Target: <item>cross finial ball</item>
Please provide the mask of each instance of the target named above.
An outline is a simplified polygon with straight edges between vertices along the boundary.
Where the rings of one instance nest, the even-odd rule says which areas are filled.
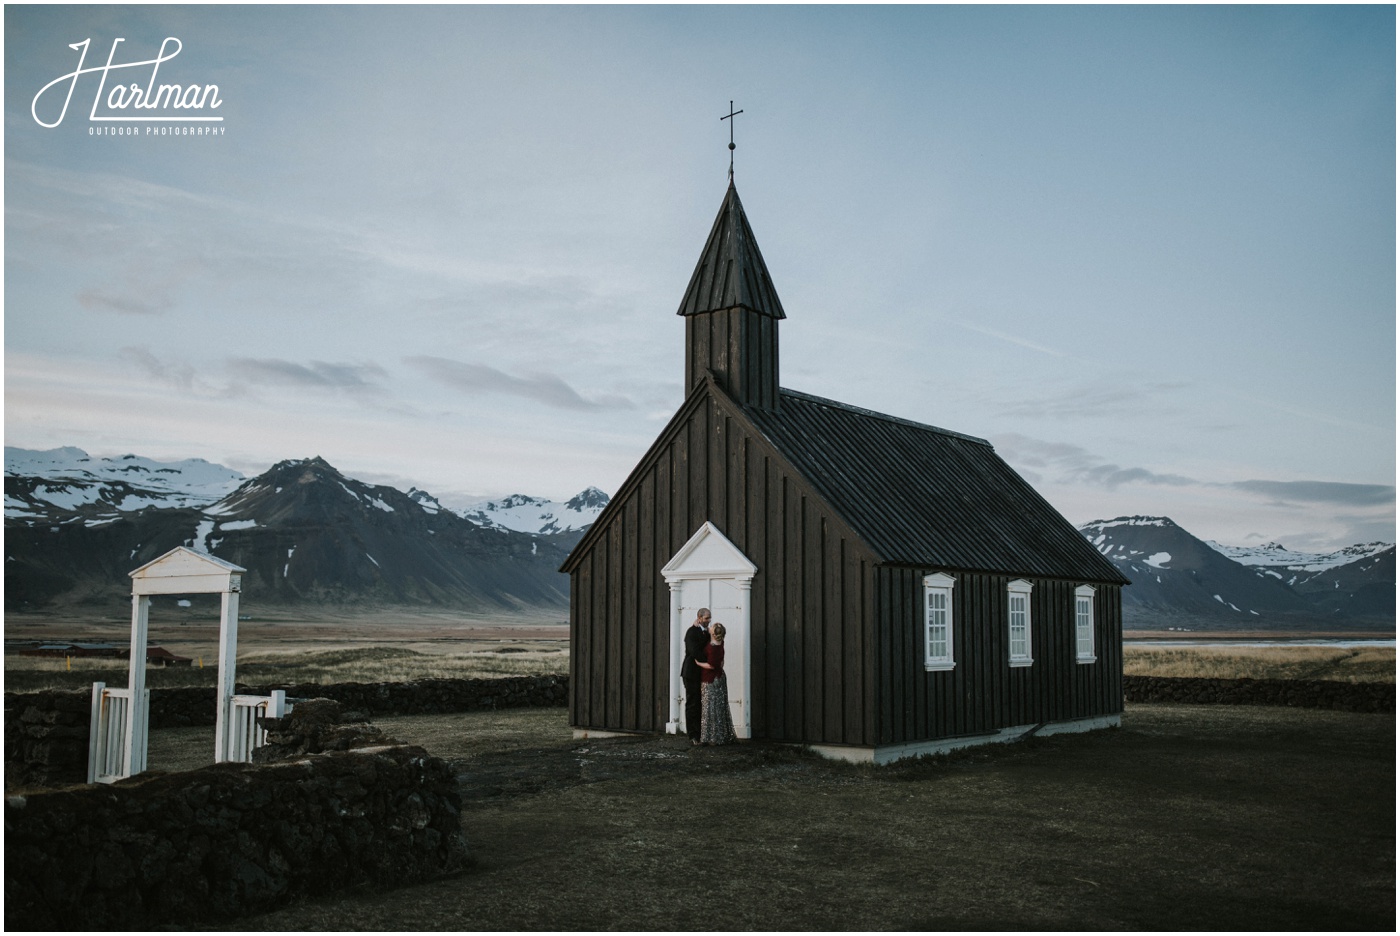
[[[730,106],[730,112],[719,119],[723,120],[729,120],[730,134],[731,138],[728,147],[731,153],[731,158],[729,170],[729,176],[732,181],[733,175],[733,152],[736,148],[733,137],[733,131],[734,123],[733,118],[739,114],[744,113],[742,109],[736,111],[733,106],[734,102],[731,99]]]

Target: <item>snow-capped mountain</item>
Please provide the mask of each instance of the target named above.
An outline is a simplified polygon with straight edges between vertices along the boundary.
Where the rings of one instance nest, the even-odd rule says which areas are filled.
[[[173,508],[200,507],[211,504],[232,491],[245,479],[241,473],[201,459],[162,462],[130,454],[113,458],[96,458],[73,446],[41,451],[6,446],[5,451],[5,519],[33,523],[82,522],[90,526],[113,522],[122,515],[150,507]]]
[[[486,527],[541,534],[553,534],[585,531],[593,523],[609,501],[608,495],[595,487],[590,487],[563,503],[516,493],[500,501],[483,501],[454,510],[458,515]]]
[[[6,498],[5,519],[34,524],[83,522],[90,526],[113,522],[123,515],[149,507],[170,508],[205,508],[226,496],[246,480],[241,473],[201,459],[161,462],[134,455],[98,459],[73,446],[41,451],[6,446],[5,451]],[[545,535],[585,532],[608,502],[608,494],[591,486],[564,503],[517,493],[499,501],[482,501],[458,508],[445,507],[432,494],[414,487],[406,495],[430,515],[445,510],[486,528]]]
[[[322,603],[440,604],[479,608],[567,604],[567,578],[557,571],[569,549],[607,503],[607,496],[594,487],[563,503],[521,496],[453,511],[424,490],[368,485],[343,475],[320,458],[283,461],[254,479],[199,459],[165,463],[133,455],[98,459],[73,446],[44,452],[6,447],[6,608],[31,609],[54,603],[129,601],[128,571],[182,544],[245,566],[245,595],[271,605]]]
[[[1229,547],[1211,542],[1212,547],[1255,570],[1278,579],[1320,607],[1329,608],[1336,613],[1367,615],[1395,615],[1396,545],[1379,542],[1353,545],[1330,553],[1302,553],[1291,551],[1276,542],[1262,547]]]
[[[408,497],[416,502],[427,512],[431,514],[435,514],[445,509],[432,494],[412,486],[407,493]]]
[[[1374,556],[1394,548],[1394,544],[1379,542],[1352,545],[1329,553],[1312,553],[1289,550],[1281,544],[1273,542],[1260,546],[1230,546],[1207,540],[1208,545],[1230,558],[1245,565],[1258,568],[1281,568],[1299,572],[1321,572]]]
[[[277,607],[311,602],[336,604],[439,605],[469,608],[505,608],[567,604],[568,578],[557,571],[567,551],[555,538],[482,527],[390,487],[365,484],[344,476],[321,458],[284,461],[203,507],[151,507],[97,526],[73,522],[56,526],[9,521],[6,530],[6,608],[31,609],[54,603],[127,601],[130,593],[129,571],[176,546],[188,545],[245,567],[244,600]]]
[[[1297,557],[1326,568],[1294,575],[1287,560],[1276,564],[1247,564],[1230,556],[1225,549],[1196,538],[1168,518],[1135,516],[1096,521],[1079,527],[1082,533],[1134,583],[1122,593],[1126,626],[1155,627],[1187,623],[1198,626],[1266,627],[1280,625],[1385,623],[1394,621],[1394,547],[1355,546],[1328,556],[1347,554],[1359,557],[1336,565],[1325,558],[1264,547],[1265,555]],[[1308,587],[1310,578],[1321,575],[1337,581],[1324,596],[1322,588]],[[1262,550],[1241,551],[1253,555]]]

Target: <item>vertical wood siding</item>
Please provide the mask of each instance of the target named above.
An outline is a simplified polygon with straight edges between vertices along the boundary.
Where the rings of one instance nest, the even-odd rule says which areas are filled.
[[[686,317],[686,385],[687,391],[703,381],[707,370],[714,374],[718,383],[736,400],[744,405],[772,410],[778,403],[778,324],[773,318],[742,308],[732,308]]]
[[[660,570],[707,519],[759,567],[750,595],[751,623],[752,724],[755,737],[792,741],[872,744],[876,724],[873,620],[875,579],[873,559],[761,437],[751,435],[745,422],[708,397],[648,455],[587,539],[571,573],[572,725],[599,729],[662,731],[668,714],[671,598]]]
[[[1078,663],[1075,636],[1075,587],[1086,583],[1032,578],[1032,666],[1009,666],[1007,584],[1017,576],[882,566],[876,570],[877,713],[880,721],[874,733],[882,745],[988,733],[1006,727],[1122,713],[1122,647],[1121,588],[1116,585],[1095,585],[1095,663]],[[955,669],[928,673],[924,667],[923,575],[933,571],[946,571],[955,576],[952,617]]]

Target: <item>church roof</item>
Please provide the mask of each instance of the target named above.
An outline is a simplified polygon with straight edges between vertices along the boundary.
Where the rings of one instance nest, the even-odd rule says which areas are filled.
[[[884,562],[951,569],[979,569],[1022,575],[1127,583],[1122,574],[983,440],[783,388],[779,407],[771,411],[744,407],[744,413]]]
[[[733,308],[744,308],[778,319],[786,318],[732,180],[679,308],[678,315],[687,316]]]

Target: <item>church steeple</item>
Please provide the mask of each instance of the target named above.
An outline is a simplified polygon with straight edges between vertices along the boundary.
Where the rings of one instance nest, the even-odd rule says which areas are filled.
[[[686,387],[688,392],[705,379],[707,370],[741,404],[770,410],[778,407],[778,321],[786,317],[732,180],[677,313],[686,318]]]

